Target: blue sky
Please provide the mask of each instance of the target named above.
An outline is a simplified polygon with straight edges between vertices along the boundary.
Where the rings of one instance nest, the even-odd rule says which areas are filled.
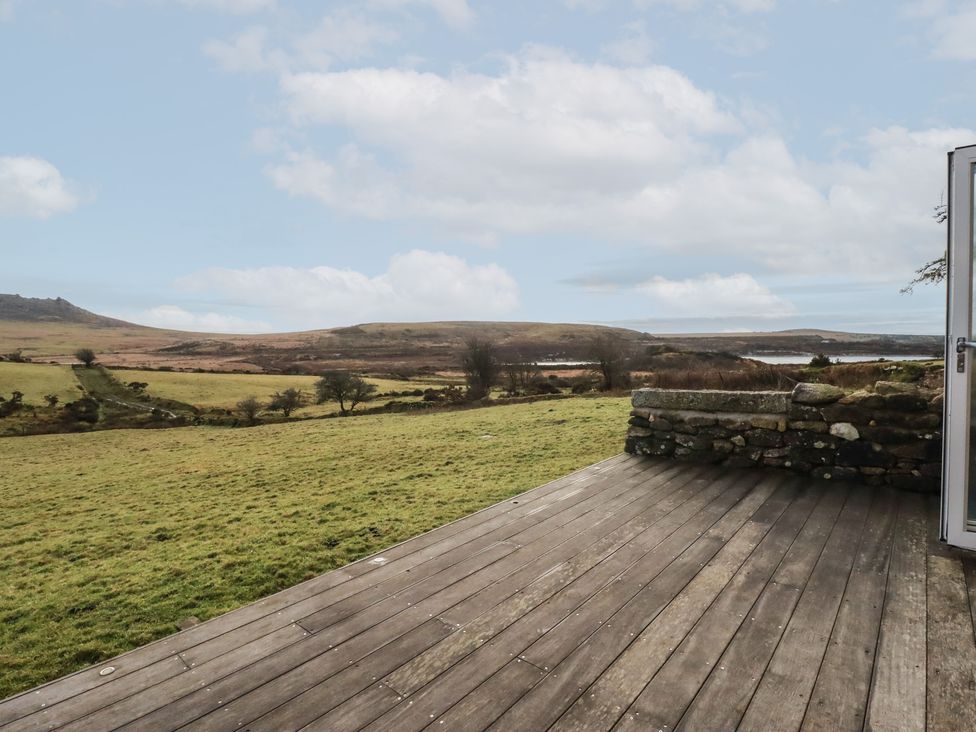
[[[212,331],[293,330],[381,320],[485,319],[607,322],[661,332],[826,328],[872,332],[940,332],[944,294],[939,287],[898,294],[914,268],[942,253],[945,231],[930,217],[943,192],[946,150],[976,142],[976,2],[800,0],[565,0],[481,3],[474,0],[361,0],[355,3],[248,0],[0,0],[0,292],[64,297],[93,310],[153,325]]]

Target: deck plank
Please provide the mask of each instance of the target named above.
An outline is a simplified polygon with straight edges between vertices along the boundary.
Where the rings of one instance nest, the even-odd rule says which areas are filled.
[[[545,669],[552,669],[546,679],[527,693],[494,724],[493,729],[527,729],[541,720],[545,726],[554,722],[609,665],[633,639],[645,630],[683,589],[718,555],[719,574],[730,572],[745,551],[751,551],[753,544],[761,538],[758,531],[748,524],[750,519],[771,497],[775,497],[785,478],[778,475],[754,484],[751,490],[681,555],[681,561],[672,562],[667,569],[646,584],[617,611],[603,620],[600,606],[594,614],[581,614],[583,624],[574,628],[582,631],[583,642],[561,657],[567,646],[562,642],[547,644],[548,634],[526,651],[522,657]]]
[[[926,595],[926,560],[927,532],[924,501],[921,496],[910,494],[901,497],[900,507],[890,559],[887,588],[864,728],[868,732],[890,732],[925,729],[927,640],[926,635],[927,602]]]
[[[607,672],[584,694],[557,725],[556,729],[609,729],[619,720],[618,729],[638,729],[648,726],[673,728],[717,661],[753,604],[794,542],[824,494],[822,486],[816,485],[805,489],[782,518],[769,533],[697,623],[679,643],[659,645],[649,651],[642,651],[634,644],[614,663],[617,673]],[[661,651],[675,649],[665,660]],[[656,652],[659,661],[651,662]],[[627,656],[634,659],[627,665]]]
[[[962,564],[958,556],[943,556],[932,553],[928,554],[927,572],[928,621],[927,628],[928,663],[927,673],[926,728],[932,732],[971,730],[976,729],[976,647],[974,640],[972,618]]]
[[[426,716],[440,714],[452,704],[452,695],[472,691],[514,657],[524,656],[524,652],[540,635],[543,639],[551,631],[551,616],[542,618],[543,622],[539,628],[539,615],[531,612],[524,621],[508,629],[494,641],[481,646],[428,685],[373,724],[374,729],[390,728],[407,729],[422,727]],[[593,597],[603,597],[610,593],[622,604],[638,591],[636,576],[640,575],[641,568],[657,567],[654,571],[659,572],[670,564],[675,556],[676,546],[682,544],[686,547],[701,540],[701,533],[727,513],[729,505],[737,503],[743,494],[752,490],[756,479],[748,476],[738,476],[738,480],[725,490],[718,499],[701,510],[694,519],[657,546]],[[581,608],[594,599],[589,597]],[[583,638],[574,636],[578,644]],[[619,595],[613,591],[617,588],[622,591]],[[566,619],[554,626],[559,628]]]
[[[769,582],[762,592],[697,694],[675,728],[691,731],[705,729],[734,729],[744,713],[798,601],[800,593],[836,524],[849,496],[849,486],[841,484],[829,489],[824,500],[820,502]]]
[[[847,730],[858,732],[862,729],[868,698],[885,595],[891,550],[899,500],[892,489],[881,492],[867,524],[833,630],[826,654],[820,669],[801,729],[809,731],[840,732]]]
[[[855,491],[845,510],[841,515],[801,595],[780,642],[739,725],[740,730],[796,729],[800,726],[824,655],[869,513],[873,496],[869,489]]]

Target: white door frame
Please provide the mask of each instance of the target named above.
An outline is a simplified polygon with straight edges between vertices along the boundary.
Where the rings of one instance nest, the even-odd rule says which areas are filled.
[[[972,371],[976,366],[976,356],[973,327],[973,184],[976,168],[976,145],[959,148],[948,154],[947,313],[945,372],[941,530],[942,538],[950,544],[976,550],[976,526],[967,521],[970,486],[970,450],[976,448],[971,442]]]

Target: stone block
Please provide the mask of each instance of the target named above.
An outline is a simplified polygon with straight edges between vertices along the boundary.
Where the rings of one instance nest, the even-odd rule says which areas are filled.
[[[752,427],[750,415],[736,413],[731,414],[725,414],[717,415],[717,424],[724,429],[741,432],[749,429]]]
[[[682,447],[694,450],[702,450],[711,448],[712,439],[698,435],[676,434],[674,437],[675,442]]]
[[[740,435],[735,435],[730,438],[730,442],[734,445],[738,447],[744,447],[746,444],[746,440],[744,436]]]
[[[804,463],[814,466],[833,465],[835,461],[835,450],[798,447],[791,447],[789,455],[790,461],[795,464]]]
[[[726,439],[730,437],[732,433],[727,429],[720,427],[707,427],[699,430],[699,435],[713,439]]]
[[[838,403],[825,407],[821,411],[824,419],[829,422],[848,422],[857,424],[861,424],[869,422],[871,417],[871,412],[858,406]]]
[[[904,444],[914,442],[920,439],[920,433],[916,430],[890,426],[874,425],[869,425],[861,428],[861,433],[864,439],[883,444]]]
[[[630,437],[635,437],[639,438],[644,437],[652,437],[655,433],[655,431],[647,427],[632,426],[628,429],[627,436]]]
[[[881,395],[872,393],[865,390],[860,390],[847,395],[838,401],[839,404],[859,407],[863,409],[870,410],[884,407],[884,400]]]
[[[787,447],[778,447],[774,448],[768,448],[763,451],[763,457],[767,460],[773,458],[785,458],[789,456],[791,448]]]
[[[935,461],[940,458],[942,453],[942,447],[940,442],[932,441],[918,441],[918,442],[887,446],[887,450],[896,457],[929,462]]]
[[[863,466],[857,469],[860,474],[868,476],[884,475],[887,471],[884,467]]]
[[[821,433],[827,433],[829,429],[829,424],[824,421],[810,421],[801,420],[797,421],[787,421],[787,428],[791,430],[800,430]]]
[[[886,410],[877,410],[871,413],[871,420],[879,426],[896,426],[918,430],[939,428],[942,423],[941,416],[930,412],[905,412],[890,409]]]
[[[939,490],[939,482],[936,478],[918,475],[897,475],[887,475],[884,479],[887,484],[899,489],[904,490],[923,493],[936,492]]]
[[[919,387],[915,384],[899,382],[885,381],[877,381],[874,386],[874,390],[876,394],[884,396],[896,394],[910,394],[915,395],[919,394]]]
[[[829,384],[809,383],[800,382],[793,389],[791,396],[791,401],[796,404],[813,405],[822,405],[834,403],[843,397],[845,393],[843,389]]]
[[[837,446],[836,455],[836,464],[847,467],[862,467],[862,466],[887,468],[893,466],[896,461],[895,457],[883,450],[879,444],[861,440],[850,442],[844,442]]]
[[[821,411],[818,407],[796,404],[791,404],[787,412],[788,418],[792,420],[815,421],[823,421],[823,416]]]
[[[832,469],[834,479],[839,480],[857,480],[860,476],[858,469],[848,467],[834,466]]]
[[[905,412],[923,412],[928,410],[928,403],[926,399],[916,394],[911,394],[899,393],[897,394],[891,394],[884,397],[884,407],[887,409]]]
[[[635,390],[632,394],[632,405],[636,408],[650,408],[709,412],[785,413],[789,404],[789,392],[743,392],[708,390],[676,390],[649,388]]]
[[[754,463],[759,461],[762,457],[762,448],[750,447],[736,447],[733,454],[745,457]]]
[[[751,429],[744,433],[748,444],[760,447],[776,447],[782,444],[783,440],[782,434],[776,431],[763,429]]]
[[[730,454],[733,452],[735,445],[729,440],[717,439],[712,442],[712,450],[717,453]]]
[[[832,436],[813,432],[799,431],[787,431],[783,436],[783,441],[785,445],[819,449],[832,448],[837,444],[837,440]]]
[[[830,434],[841,439],[851,441],[856,440],[861,436],[853,424],[845,422],[839,422],[831,425],[829,430]]]
[[[786,430],[786,418],[782,415],[751,415],[749,419],[750,428],[772,430],[782,432]]]

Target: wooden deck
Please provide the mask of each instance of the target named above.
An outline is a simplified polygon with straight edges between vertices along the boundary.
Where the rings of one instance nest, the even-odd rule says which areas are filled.
[[[0,728],[6,730],[397,730],[905,730],[976,730],[976,560],[936,542],[935,498],[799,478],[774,472],[740,471],[618,456],[226,615],[0,703]]]

